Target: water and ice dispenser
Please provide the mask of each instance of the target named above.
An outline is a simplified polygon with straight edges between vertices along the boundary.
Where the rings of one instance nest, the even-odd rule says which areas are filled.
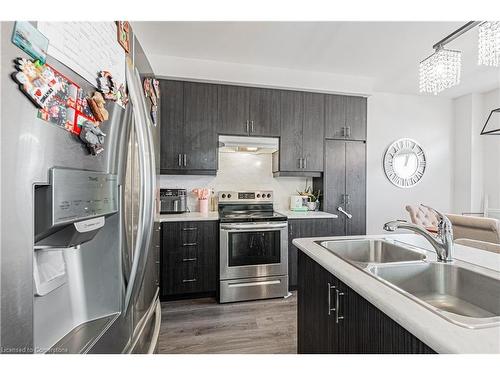
[[[50,173],[50,181],[48,185],[36,185],[35,190],[35,243],[34,266],[35,295],[43,296],[66,282],[66,276],[64,254],[65,249],[80,245],[93,239],[99,231],[105,224],[106,217],[118,212],[119,202],[117,175],[98,172],[61,168],[51,168]]]

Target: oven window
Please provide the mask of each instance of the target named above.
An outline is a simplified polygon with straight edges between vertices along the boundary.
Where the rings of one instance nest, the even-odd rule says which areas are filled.
[[[229,266],[246,266],[264,264],[280,263],[280,231],[265,231],[261,232],[245,232],[229,233],[228,244],[228,262]]]

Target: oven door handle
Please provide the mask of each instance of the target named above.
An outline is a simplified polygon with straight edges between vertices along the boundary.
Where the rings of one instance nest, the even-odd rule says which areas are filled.
[[[286,228],[288,224],[287,223],[283,223],[275,224],[267,223],[265,224],[221,224],[220,229],[223,230],[254,230],[279,229]]]

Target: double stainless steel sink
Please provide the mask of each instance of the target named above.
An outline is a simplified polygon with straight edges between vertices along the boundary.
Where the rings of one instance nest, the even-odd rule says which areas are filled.
[[[426,259],[425,252],[403,247],[395,242],[385,240],[373,239],[361,240],[350,240],[344,241],[340,240],[324,241],[320,242],[320,245],[328,249],[345,260],[364,266],[371,264],[382,264],[398,262],[403,262],[420,261]]]
[[[433,312],[453,323],[469,328],[480,328],[500,325],[500,273],[464,262],[455,259],[452,263],[436,262],[434,254],[407,244],[388,239],[354,239],[344,240],[318,241],[318,244],[327,249],[337,256],[353,265]]]

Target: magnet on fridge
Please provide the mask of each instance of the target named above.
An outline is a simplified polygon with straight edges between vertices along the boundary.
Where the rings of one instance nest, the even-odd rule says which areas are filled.
[[[157,106],[155,105],[154,104],[151,108],[151,113],[150,111],[152,121],[154,126],[158,125],[157,124]]]
[[[104,150],[103,146],[104,142],[104,139],[106,135],[99,127],[90,122],[86,121],[81,126],[81,131],[79,136],[82,141],[87,147],[89,151],[92,155],[96,155]]]
[[[160,97],[160,91],[159,84],[159,80],[155,79],[152,79],[152,84],[156,98],[159,99]]]
[[[12,73],[12,77],[19,85],[20,90],[39,108],[44,108],[46,105],[54,96],[61,87],[61,82],[56,77],[51,68],[47,65],[37,64],[34,62],[24,58],[17,58],[15,61],[15,68],[19,71]]]
[[[128,54],[130,50],[130,23],[127,21],[117,21],[117,38],[119,43],[124,49]]]
[[[126,106],[129,100],[128,96],[126,92],[126,88],[124,84],[121,84],[117,92],[117,101],[124,107]]]
[[[105,102],[104,98],[100,92],[95,92],[92,97],[88,98],[87,97],[87,102],[89,105],[93,115],[98,122],[102,122],[108,120],[109,116],[108,112],[105,107]]]
[[[143,87],[144,93],[146,97],[150,97],[151,87],[151,79],[149,78],[144,78],[143,85]]]
[[[116,98],[118,88],[110,72],[106,71],[100,71],[97,81],[98,83],[98,89],[103,95],[105,99],[115,101],[117,97]]]
[[[30,23],[26,21],[16,21],[14,27],[11,42],[16,45],[33,58],[39,60],[41,65],[45,64],[49,40],[42,33]]]

